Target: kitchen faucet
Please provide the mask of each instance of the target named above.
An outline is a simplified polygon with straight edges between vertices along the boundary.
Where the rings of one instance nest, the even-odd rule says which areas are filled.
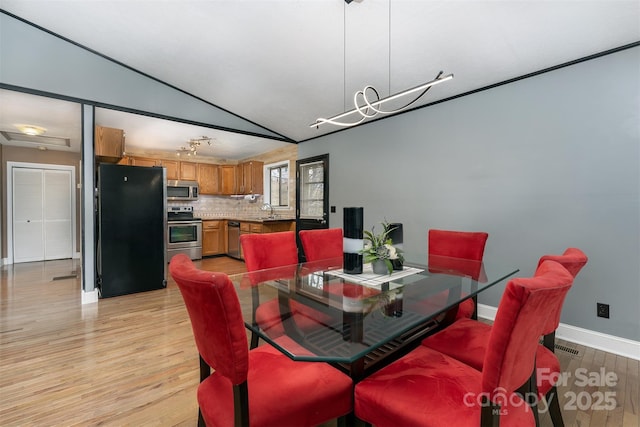
[[[269,217],[273,217],[274,215],[274,210],[272,206],[268,203],[264,203],[261,208],[261,210],[265,211],[269,210]]]
[[[269,212],[268,218],[273,218],[275,217],[274,212],[274,208],[268,203],[264,203],[261,208],[262,211],[266,211],[269,210],[270,214]]]

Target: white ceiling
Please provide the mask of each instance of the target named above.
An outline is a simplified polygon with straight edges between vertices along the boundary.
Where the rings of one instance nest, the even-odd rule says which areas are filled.
[[[330,116],[352,108],[353,93],[371,83],[383,97],[430,80],[441,70],[455,75],[455,79],[432,88],[418,105],[440,100],[640,40],[640,0],[527,0],[523,1],[449,0],[360,0],[347,4],[341,0],[197,0],[141,1],[1,0],[1,7],[9,12],[292,139],[299,142],[337,129],[328,125],[317,130],[308,126],[320,116]],[[130,143],[146,148],[184,145],[187,139],[206,134],[220,140],[220,153],[231,158],[242,158],[267,144],[283,144],[239,134],[216,134],[211,130],[161,121],[148,122],[147,118],[105,110],[97,115],[96,122],[125,129]]]
[[[35,125],[47,129],[44,135],[52,137],[69,138],[70,146],[66,148],[56,147],[54,149],[62,151],[79,152],[81,144],[81,108],[80,104],[49,98],[0,89],[0,131],[19,132],[18,125]],[[0,143],[4,145],[24,146],[30,148],[45,147],[49,146],[25,141],[8,141],[0,134]]]

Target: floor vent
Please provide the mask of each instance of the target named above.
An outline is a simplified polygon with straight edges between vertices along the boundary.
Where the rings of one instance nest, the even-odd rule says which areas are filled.
[[[73,271],[72,270],[71,274],[67,275],[53,277],[52,280],[52,281],[68,279],[73,279],[77,278],[77,272]]]
[[[558,350],[564,351],[576,356],[579,355],[579,350],[562,345],[556,344],[555,345],[555,349]]]

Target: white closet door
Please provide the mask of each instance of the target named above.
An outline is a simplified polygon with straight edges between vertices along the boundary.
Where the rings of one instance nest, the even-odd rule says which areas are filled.
[[[72,191],[72,176],[71,171],[67,170],[24,168],[13,167],[13,251],[14,263],[70,258],[73,256]]]
[[[70,171],[64,170],[44,170],[44,259],[47,260],[68,258],[72,258],[72,230],[71,195],[70,191],[71,187],[71,175]]]
[[[13,246],[14,262],[42,261],[44,257],[43,198],[43,171],[38,169],[13,168]]]

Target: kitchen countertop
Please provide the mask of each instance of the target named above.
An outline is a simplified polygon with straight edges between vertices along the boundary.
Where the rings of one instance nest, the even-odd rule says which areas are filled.
[[[272,218],[261,218],[263,217],[250,218],[242,217],[244,218],[232,217],[212,217],[210,218],[205,216],[201,218],[203,221],[214,220],[225,220],[243,222],[265,223],[266,222],[295,221],[295,218],[280,217]]]

